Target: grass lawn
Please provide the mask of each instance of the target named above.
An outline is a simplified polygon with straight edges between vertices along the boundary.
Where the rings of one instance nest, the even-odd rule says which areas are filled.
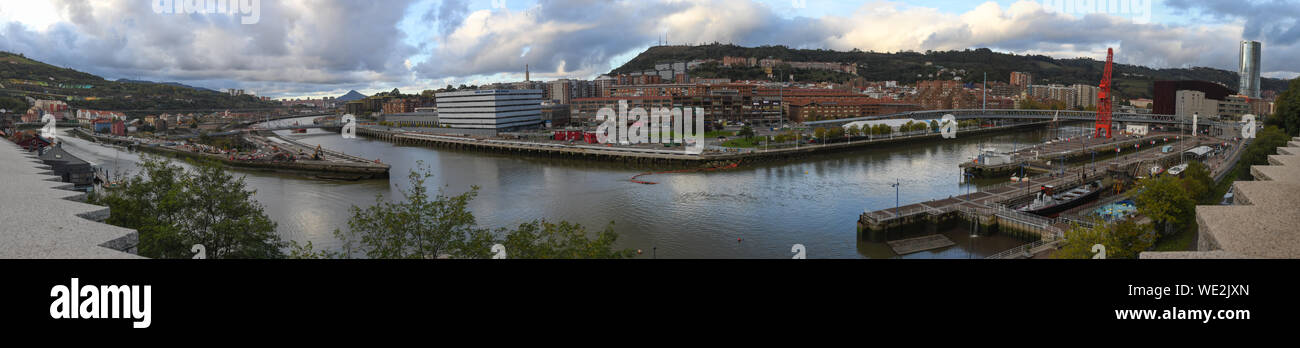
[[[1199,229],[1196,222],[1192,221],[1189,227],[1172,235],[1161,238],[1156,242],[1153,251],[1191,251],[1195,249],[1195,241],[1197,232]]]
[[[711,139],[716,138],[721,136],[730,137],[734,136],[736,132],[726,131],[710,131],[705,133],[705,137]]]
[[[754,148],[758,147],[762,145],[763,138],[759,137],[754,137],[750,138],[739,138],[728,140],[721,145],[725,147],[742,148]]]

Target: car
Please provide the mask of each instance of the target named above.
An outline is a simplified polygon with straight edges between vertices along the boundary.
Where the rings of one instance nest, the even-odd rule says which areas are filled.
[[[1234,205],[1234,189],[1230,189],[1224,196],[1222,201],[1219,205]]]

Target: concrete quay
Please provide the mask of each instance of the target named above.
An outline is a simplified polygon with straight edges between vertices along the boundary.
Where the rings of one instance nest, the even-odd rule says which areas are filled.
[[[1063,237],[1064,231],[1079,220],[1067,218],[1050,219],[1017,211],[1010,208],[1030,202],[1040,186],[1051,185],[1059,191],[1065,191],[1089,182],[1108,179],[1116,175],[1140,175],[1140,171],[1149,165],[1167,166],[1181,159],[1182,151],[1160,152],[1158,147],[1148,147],[1136,153],[1099,163],[1095,166],[1079,166],[1067,169],[1063,174],[1044,174],[1030,177],[1027,181],[1011,182],[963,195],[866,212],[861,215],[857,223],[858,231],[871,240],[880,241],[889,239],[888,232],[907,226],[938,223],[956,218],[978,221],[985,229],[994,226],[1033,238],[1051,240]],[[1195,139],[1198,144],[1219,141],[1212,138]]]
[[[292,162],[282,161],[256,161],[233,159],[228,155],[191,151],[163,145],[149,144],[135,147],[139,150],[159,154],[217,162],[230,167],[297,174],[330,179],[356,180],[363,179],[387,178],[391,166],[337,153],[333,155],[327,154],[326,160],[299,159]],[[79,129],[73,132],[79,136],[96,141],[126,145],[134,145],[133,141],[89,133]],[[293,145],[293,142],[286,141],[277,145],[287,147],[299,146],[294,149],[307,154],[313,153],[314,149],[301,144]]]
[[[570,158],[603,161],[617,161],[633,163],[697,166],[715,166],[725,163],[795,160],[822,153],[847,150],[874,145],[942,140],[942,133],[923,132],[870,139],[856,139],[850,142],[840,142],[828,144],[810,144],[793,147],[766,150],[756,149],[741,149],[734,152],[715,152],[707,151],[701,154],[686,154],[681,146],[671,148],[651,147],[605,146],[590,144],[573,144],[497,139],[484,137],[439,135],[370,126],[357,127],[357,135],[398,143],[482,151],[510,153],[547,157]],[[1050,122],[1045,121],[965,130],[960,132],[962,136],[1044,126]]]
[[[1173,145],[1176,151],[1181,151],[1184,147],[1178,139],[1179,135],[1174,133],[1159,133],[1140,137],[1127,137],[1108,139],[1096,139],[1089,137],[1077,137],[1048,144],[1039,144],[1018,149],[1010,154],[1008,163],[992,164],[965,162],[960,166],[964,171],[979,177],[992,177],[1008,175],[1019,170],[1021,163],[1027,163],[1034,167],[1048,167],[1047,162],[1064,160],[1068,162],[1089,161],[1094,153],[1104,159],[1123,154],[1146,150],[1150,147],[1162,147],[1166,145]],[[1116,148],[1121,149],[1117,154]]]

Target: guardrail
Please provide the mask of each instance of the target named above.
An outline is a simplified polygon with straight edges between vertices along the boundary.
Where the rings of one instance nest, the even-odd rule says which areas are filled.
[[[986,257],[986,259],[1013,259],[1023,256],[1027,258],[1032,257],[1034,249],[1037,249],[1046,246],[1050,246],[1058,244],[1061,240],[1056,239],[1050,240],[1044,239],[1019,246]]]
[[[946,115],[951,114],[958,119],[991,118],[1021,118],[1054,119],[1074,121],[1091,121],[1096,119],[1096,112],[1088,111],[1040,110],[990,109],[951,109],[949,110],[934,110],[905,112],[892,114],[842,119],[806,122],[803,124],[810,126],[814,125],[846,123],[858,121],[878,120],[896,118],[908,118],[922,120],[939,119]],[[1118,113],[1112,113],[1112,120],[1126,122],[1165,123],[1176,124],[1192,124],[1191,118],[1168,115]],[[1223,123],[1211,120],[1200,120],[1202,125],[1218,125]]]

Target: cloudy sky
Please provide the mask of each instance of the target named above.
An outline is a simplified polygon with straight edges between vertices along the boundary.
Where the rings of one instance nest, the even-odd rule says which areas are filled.
[[[32,58],[114,79],[123,78],[178,82],[215,89],[240,88],[271,97],[339,95],[353,88],[367,94],[397,88],[409,93],[438,86],[522,80],[524,64],[531,64],[533,79],[592,78],[624,63],[666,35],[672,44],[721,42],[752,46],[764,44],[841,50],[916,51],[986,47],[1003,52],[1103,59],[1106,46],[1116,47],[1118,62],[1159,67],[1207,66],[1235,71],[1237,44],[1242,38],[1262,41],[1265,77],[1295,77],[1300,69],[1300,0],[1109,0],[1130,8],[1105,8],[1107,0],[913,0],[905,1],[763,0],[229,0],[256,5],[244,13],[156,13],[155,4],[171,0],[0,0],[0,50],[22,53]],[[1087,11],[1082,5],[1102,3],[1101,11]]]

